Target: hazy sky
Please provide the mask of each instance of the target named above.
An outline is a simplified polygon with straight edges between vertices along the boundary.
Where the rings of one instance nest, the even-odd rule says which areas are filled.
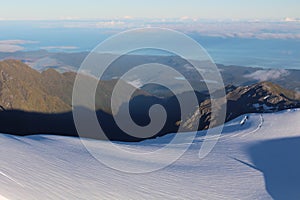
[[[0,19],[54,19],[77,18],[119,18],[129,16],[139,18],[178,18],[188,16],[192,18],[237,19],[280,19],[288,17],[293,18],[300,18],[300,0],[146,0],[104,0],[78,0],[43,0],[2,0],[0,10]]]

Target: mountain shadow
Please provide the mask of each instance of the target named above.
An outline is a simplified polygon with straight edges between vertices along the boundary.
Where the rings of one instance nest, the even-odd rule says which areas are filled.
[[[248,151],[251,157],[254,166],[251,166],[251,164],[243,163],[253,168],[262,172],[264,176],[266,187],[267,192],[271,195],[273,199],[278,200],[300,200],[300,158],[299,154],[300,150],[300,137],[292,138],[280,139],[265,141],[256,144],[250,147]]]
[[[45,134],[67,136],[73,136],[78,137],[78,131],[76,128],[72,112],[58,113],[44,113],[32,112],[17,110],[6,110],[0,112],[0,132],[19,136],[36,135],[41,135]],[[100,110],[96,111],[96,123],[101,124],[102,132],[97,127],[93,125],[90,116],[94,114],[94,111],[88,109],[83,107],[78,107],[73,109],[80,113],[80,117],[78,121],[83,125],[79,128],[80,133],[80,137],[87,138],[116,141],[137,142],[145,139],[158,137],[172,132],[176,132],[177,128],[173,120],[167,120],[167,122],[161,130],[156,134],[146,138],[142,136],[140,137],[135,137],[126,133],[119,128],[114,119],[113,115]],[[139,119],[140,115],[133,115],[133,120],[138,121],[143,124],[147,124],[147,118]],[[127,118],[124,118],[126,123]],[[146,133],[138,133],[141,134],[148,134]]]

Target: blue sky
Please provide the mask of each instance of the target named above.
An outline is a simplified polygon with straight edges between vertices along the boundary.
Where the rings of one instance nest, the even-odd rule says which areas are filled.
[[[186,16],[193,18],[220,19],[280,19],[288,17],[291,18],[300,18],[300,0],[184,0],[134,0],[87,0],[83,1],[61,0],[52,0],[48,1],[34,0],[13,0],[11,1],[5,1],[1,2],[0,13],[0,19],[57,19],[80,18],[90,19],[93,18],[121,18],[127,16],[138,18],[178,18]]]

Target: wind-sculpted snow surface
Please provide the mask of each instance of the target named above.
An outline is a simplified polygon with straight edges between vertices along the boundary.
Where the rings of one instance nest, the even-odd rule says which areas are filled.
[[[252,199],[300,199],[300,162],[299,158],[300,146],[300,126],[299,122],[300,116],[300,110],[289,110],[283,112],[271,114],[249,114],[245,123],[241,124],[245,116],[240,117],[226,124],[222,134],[217,144],[209,155],[203,159],[199,160],[199,150],[204,139],[205,132],[199,132],[193,143],[181,158],[171,165],[158,171],[144,174],[130,174],[121,172],[108,168],[92,157],[81,143],[80,139],[71,137],[51,136],[38,136],[18,137],[4,134],[0,135],[0,199],[21,199],[25,200],[40,199]],[[129,165],[134,166],[137,170],[148,166],[147,157],[141,160],[116,154],[109,147],[106,141],[86,140],[84,144],[87,144],[101,155],[113,160],[122,160]],[[165,145],[173,136],[168,135],[163,137],[138,143],[114,143],[131,151],[153,151]],[[182,143],[173,144],[174,153],[180,150]],[[165,162],[165,157],[163,155],[155,162],[160,163]],[[184,133],[188,141],[189,133]],[[207,139],[216,139],[212,137]]]

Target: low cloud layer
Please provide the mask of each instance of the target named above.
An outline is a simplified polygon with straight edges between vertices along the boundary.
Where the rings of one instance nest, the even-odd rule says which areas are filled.
[[[29,44],[39,43],[37,41],[23,40],[0,40],[0,52],[13,53],[11,52],[21,51],[25,49],[22,45]]]
[[[281,69],[272,69],[270,70],[259,70],[253,73],[243,76],[246,78],[251,78],[255,80],[261,81],[267,81],[282,78],[290,74],[289,73],[287,70]]]
[[[140,19],[124,18],[109,20],[99,20],[85,21],[75,20],[71,21],[69,20],[53,22],[48,22],[41,25],[41,27],[46,28],[60,27],[65,28],[92,28],[105,29],[109,28],[118,32],[122,29],[149,27],[160,27],[173,29],[188,33],[197,33],[201,35],[228,38],[247,38],[270,39],[300,39],[300,20],[291,18],[287,18],[282,20],[272,21],[246,20],[242,21],[234,20],[205,20],[184,17],[176,19]]]
[[[25,49],[24,47],[16,45],[2,44],[0,44],[0,52],[5,53],[12,53],[17,51],[21,51]]]
[[[75,46],[44,46],[46,47],[41,47],[41,49],[48,50],[75,50],[79,48]]]

